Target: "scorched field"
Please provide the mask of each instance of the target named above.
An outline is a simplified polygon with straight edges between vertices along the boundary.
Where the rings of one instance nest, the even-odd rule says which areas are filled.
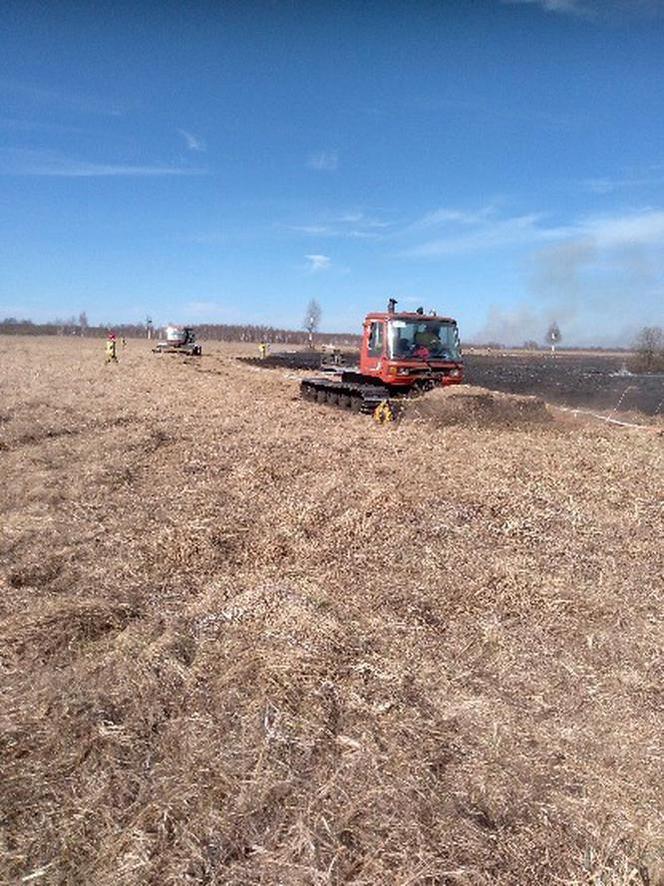
[[[508,394],[488,412],[447,408],[443,397],[392,427],[298,399],[298,372],[249,366],[222,347],[196,361],[152,355],[146,342],[131,341],[116,365],[104,366],[103,341],[0,338],[1,591],[0,604],[0,881],[55,884],[481,884],[548,883],[651,884],[664,882],[664,623],[662,611],[664,464],[661,420],[643,431],[575,421],[543,408],[511,408]]]

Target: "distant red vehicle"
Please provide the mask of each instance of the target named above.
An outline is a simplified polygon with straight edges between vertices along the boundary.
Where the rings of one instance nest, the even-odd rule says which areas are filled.
[[[398,407],[394,399],[427,391],[435,387],[461,383],[463,379],[463,363],[456,321],[449,317],[426,313],[421,308],[414,312],[396,312],[396,300],[390,299],[387,312],[370,313],[365,318],[358,366],[336,366],[331,376],[304,379],[301,384],[301,397],[359,412],[372,412],[378,421],[390,421],[397,415]]]

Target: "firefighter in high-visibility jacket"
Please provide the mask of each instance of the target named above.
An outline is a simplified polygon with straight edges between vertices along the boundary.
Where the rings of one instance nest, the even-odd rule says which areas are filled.
[[[107,338],[106,345],[106,364],[118,362],[117,357],[117,342],[115,334],[116,333],[110,332]]]

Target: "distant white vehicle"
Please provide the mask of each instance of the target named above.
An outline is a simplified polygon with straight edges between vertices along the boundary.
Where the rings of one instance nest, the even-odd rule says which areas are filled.
[[[173,325],[166,326],[166,339],[159,341],[153,351],[155,353],[171,353],[184,354],[190,356],[201,356],[202,352],[201,346],[196,343],[196,337],[193,327]]]

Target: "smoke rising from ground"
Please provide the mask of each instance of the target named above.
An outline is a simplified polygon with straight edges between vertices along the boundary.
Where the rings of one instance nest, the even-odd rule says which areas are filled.
[[[546,325],[537,310],[527,304],[522,304],[510,309],[502,308],[493,304],[489,309],[486,321],[478,331],[472,335],[472,339],[478,343],[499,343],[507,345],[519,345],[530,339],[542,343]]]
[[[548,324],[555,320],[560,324],[566,345],[629,346],[638,330],[644,326],[661,324],[664,317],[664,262],[653,241],[647,242],[625,230],[624,237],[602,235],[599,228],[596,233],[589,233],[540,249],[531,255],[524,268],[526,299],[513,307],[491,306],[485,323],[474,337],[479,341],[494,341],[513,346],[531,338],[541,343]]]

